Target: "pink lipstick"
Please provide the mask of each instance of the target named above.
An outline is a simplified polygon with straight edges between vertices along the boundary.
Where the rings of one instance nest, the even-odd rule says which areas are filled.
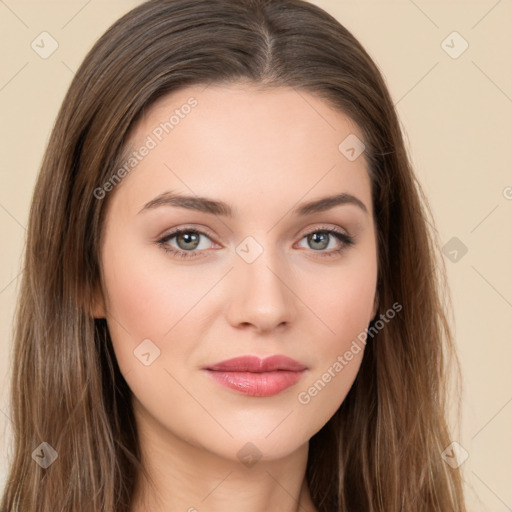
[[[220,362],[203,368],[210,376],[222,385],[247,395],[261,397],[272,396],[297,383],[307,367],[288,357],[280,355],[275,355],[264,359],[254,356],[242,356]]]

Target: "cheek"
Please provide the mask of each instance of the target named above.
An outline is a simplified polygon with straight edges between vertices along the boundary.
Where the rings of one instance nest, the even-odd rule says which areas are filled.
[[[319,329],[321,329],[325,343],[326,353],[341,349],[355,337],[366,329],[371,319],[377,283],[377,267],[375,247],[370,243],[356,250],[346,254],[346,258],[339,265],[304,273],[311,276],[305,281],[301,292],[306,299],[305,301],[316,315]]]
[[[371,319],[377,276],[376,256],[371,246],[354,253],[335,269],[331,268],[315,275],[315,286],[308,280],[309,287],[304,287],[303,293],[307,303],[316,314],[309,313],[309,329],[315,324],[319,333],[314,337],[313,330],[309,331],[315,342],[315,366],[311,376],[299,391],[297,400],[304,413],[317,419],[317,426],[323,425],[337,410],[347,395],[358,373],[365,350],[364,334]]]
[[[112,238],[105,246],[103,256],[104,285],[107,292],[107,307],[111,337],[120,367],[127,370],[136,364],[133,351],[145,339],[152,340],[157,347],[166,347],[166,351],[180,351],[180,344],[169,345],[166,341],[172,334],[178,332],[187,314],[194,306],[200,296],[204,294],[205,286],[197,276],[192,275],[193,267],[183,267],[173,272],[170,264],[157,247],[149,251],[147,246],[125,243],[124,247]]]
[[[348,333],[359,327],[365,327],[370,319],[375,289],[375,285],[373,279],[369,279],[367,275],[363,275],[358,278],[352,271],[348,277],[344,275],[337,281],[333,278],[329,283],[331,288],[321,297],[317,297],[318,302],[325,322],[335,333],[330,333],[337,337],[343,337]]]
[[[321,330],[328,333],[323,336],[317,336],[314,341],[316,348],[315,364],[310,376],[298,390],[295,398],[302,418],[309,418],[308,430],[307,434],[310,436],[317,432],[333,416],[345,399],[357,377],[364,354],[365,346],[364,339],[361,335],[368,326],[369,308],[358,302],[350,292],[353,288],[347,287],[346,293],[337,294],[325,301],[322,315],[322,319],[330,330],[325,328]],[[368,294],[363,297],[367,303]]]

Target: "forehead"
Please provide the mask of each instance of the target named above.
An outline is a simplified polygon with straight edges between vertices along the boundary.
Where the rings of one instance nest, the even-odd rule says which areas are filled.
[[[143,201],[168,190],[178,190],[185,193],[221,197],[232,204],[261,208],[262,201],[297,203],[303,196],[309,199],[328,193],[348,192],[358,196],[371,209],[370,183],[364,152],[355,159],[347,158],[345,141],[363,140],[363,135],[359,127],[347,116],[312,94],[296,88],[282,87],[262,90],[249,84],[238,83],[230,85],[199,85],[178,90],[161,98],[144,112],[130,136],[127,148],[128,152],[139,152],[138,160],[120,188],[126,188],[126,193],[140,208]]]

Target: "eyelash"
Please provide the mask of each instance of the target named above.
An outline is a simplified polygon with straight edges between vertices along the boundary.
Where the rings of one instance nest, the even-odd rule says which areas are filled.
[[[165,252],[182,259],[202,257],[197,254],[203,252],[202,250],[198,250],[184,251],[173,248],[169,248],[168,242],[173,238],[182,233],[192,233],[207,236],[205,237],[211,238],[211,236],[207,233],[194,228],[180,228],[166,235],[161,239],[156,241]],[[326,233],[333,236],[343,243],[343,244],[340,248],[329,251],[325,251],[321,250],[317,251],[312,250],[313,252],[317,252],[322,257],[334,257],[347,249],[355,243],[354,238],[333,228],[321,227],[308,232],[303,235],[301,240],[310,235],[316,233]]]

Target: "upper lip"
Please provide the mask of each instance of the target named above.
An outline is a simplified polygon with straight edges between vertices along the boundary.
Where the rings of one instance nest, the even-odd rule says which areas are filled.
[[[222,361],[206,367],[204,369],[217,371],[248,372],[260,373],[280,370],[297,371],[301,371],[307,369],[307,367],[293,359],[283,355],[276,355],[267,357],[263,359],[256,356],[246,355]]]

